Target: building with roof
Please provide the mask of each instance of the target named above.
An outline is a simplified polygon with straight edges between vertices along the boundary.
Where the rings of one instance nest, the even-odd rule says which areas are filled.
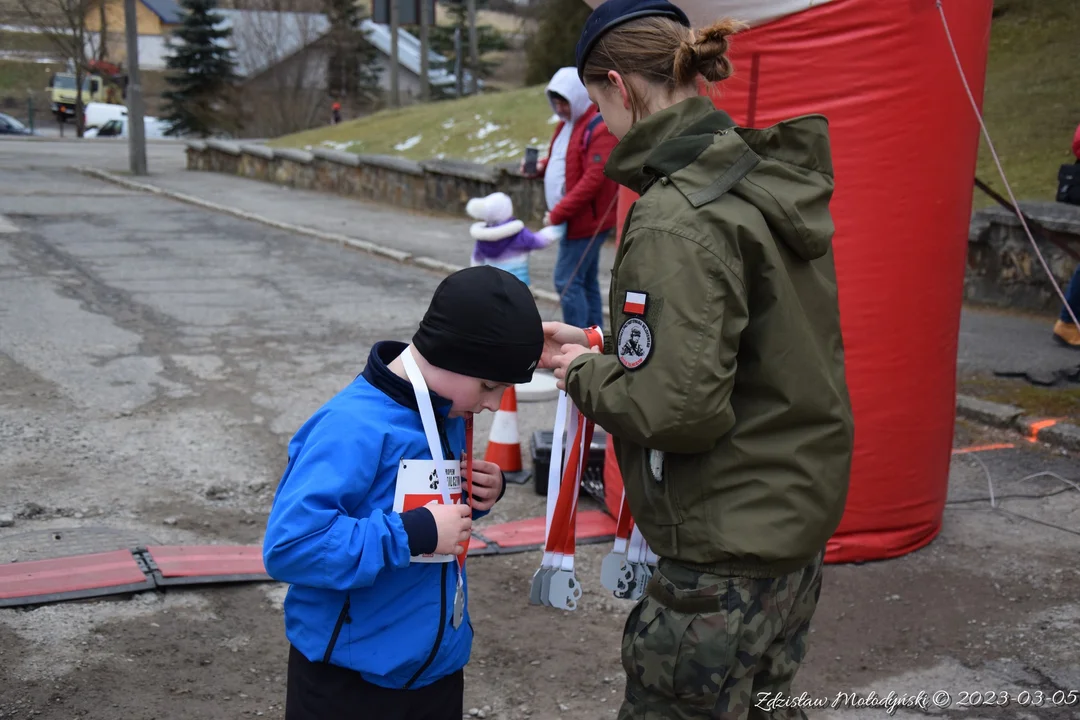
[[[328,18],[325,14],[238,10],[220,10],[224,26],[232,30],[230,41],[242,83],[243,101],[250,119],[248,129],[254,135],[269,136],[292,132],[327,123],[334,90],[330,85],[332,76],[330,64],[334,55]],[[398,30],[399,96],[402,106],[420,99],[420,41],[405,30]],[[376,69],[380,88],[387,94],[390,89],[391,35],[389,27],[364,20],[361,29],[377,53]],[[429,51],[429,79],[433,94],[455,95],[456,76],[443,55]],[[385,106],[386,94],[381,98],[345,98],[346,116],[354,117]],[[469,87],[467,74],[464,87]]]
[[[167,54],[166,39],[182,22],[184,11],[175,0],[136,0],[136,12],[140,67],[147,69],[164,69]],[[86,25],[92,47],[96,48],[102,41],[105,46],[105,60],[120,65],[126,65],[127,50],[125,34],[125,21],[124,0],[89,0],[86,13]]]
[[[328,90],[325,63],[321,61],[308,62],[296,56],[308,54],[324,55],[326,48],[322,41],[330,32],[330,22],[325,14],[238,10],[218,10],[224,19],[222,26],[232,29],[232,43],[239,73],[243,78],[254,79],[271,69],[286,64],[302,64],[320,68],[321,72],[305,75],[305,84]],[[420,89],[421,55],[420,40],[399,27],[398,36],[399,87],[403,103],[419,98]],[[389,73],[392,35],[389,27],[364,20],[361,27],[367,39],[378,51],[380,83],[385,91],[390,89]],[[446,67],[447,58],[429,50],[429,81],[432,87],[453,95],[456,87],[455,69]],[[470,73],[465,72],[465,87],[469,87]]]
[[[327,16],[322,13],[219,9],[215,11],[223,18],[222,26],[232,29],[231,43],[239,74],[245,81],[266,84],[269,74],[292,86],[299,85],[313,91],[329,92],[327,36],[331,28]],[[147,70],[164,70],[169,52],[166,40],[182,22],[183,10],[175,0],[137,0],[137,15],[139,34],[139,66]],[[93,47],[97,46],[100,29],[105,28],[106,59],[118,65],[125,65],[126,51],[123,0],[92,0],[87,15],[87,26]],[[398,41],[399,91],[402,104],[418,101],[420,94],[421,52],[419,38],[399,28]],[[385,92],[390,90],[391,32],[388,26],[365,20],[361,24],[368,41],[377,49],[380,83]],[[429,79],[432,90],[453,96],[456,90],[456,71],[441,54],[429,51]],[[464,87],[469,89],[470,73],[465,70]]]

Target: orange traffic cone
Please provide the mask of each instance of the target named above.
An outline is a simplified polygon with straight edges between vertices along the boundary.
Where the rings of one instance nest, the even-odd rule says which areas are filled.
[[[516,390],[511,385],[503,394],[499,409],[495,414],[484,459],[499,466],[507,482],[521,484],[526,483],[531,473],[523,469],[522,450],[518,430]]]

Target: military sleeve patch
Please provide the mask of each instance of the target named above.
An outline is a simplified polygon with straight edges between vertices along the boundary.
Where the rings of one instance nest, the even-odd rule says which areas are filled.
[[[618,357],[621,364],[628,370],[636,370],[642,368],[650,356],[653,345],[652,333],[645,321],[636,317],[631,317],[624,322],[619,331],[618,338]]]

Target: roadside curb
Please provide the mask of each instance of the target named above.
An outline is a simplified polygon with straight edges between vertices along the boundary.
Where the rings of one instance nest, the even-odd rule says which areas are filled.
[[[84,166],[75,166],[75,170],[85,175],[97,178],[128,189],[165,197],[203,208],[285,231],[312,237],[408,265],[446,275],[466,268],[426,256],[417,255],[366,240],[278,221],[256,214],[201,199],[197,197],[161,188],[157,186],[130,180],[100,169]],[[529,288],[535,299],[558,305],[560,301],[559,295],[548,290]],[[610,315],[606,304],[603,314]]]
[[[1039,442],[1074,451],[1080,451],[1080,426],[1067,422],[1062,418],[1043,417],[1027,415],[1023,409],[1015,406],[992,402],[965,395],[957,395],[956,411],[958,416],[985,425],[1018,432],[1031,442]]]

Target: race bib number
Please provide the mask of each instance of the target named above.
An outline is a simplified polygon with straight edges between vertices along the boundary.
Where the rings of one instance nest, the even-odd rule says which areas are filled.
[[[436,471],[436,460],[400,460],[395,492],[394,512],[401,513],[427,505],[433,501],[442,504],[444,500],[439,477]],[[452,504],[461,503],[461,482],[459,461],[451,460],[442,462]],[[429,554],[411,557],[411,562],[438,563],[450,562],[456,559],[453,555]]]

